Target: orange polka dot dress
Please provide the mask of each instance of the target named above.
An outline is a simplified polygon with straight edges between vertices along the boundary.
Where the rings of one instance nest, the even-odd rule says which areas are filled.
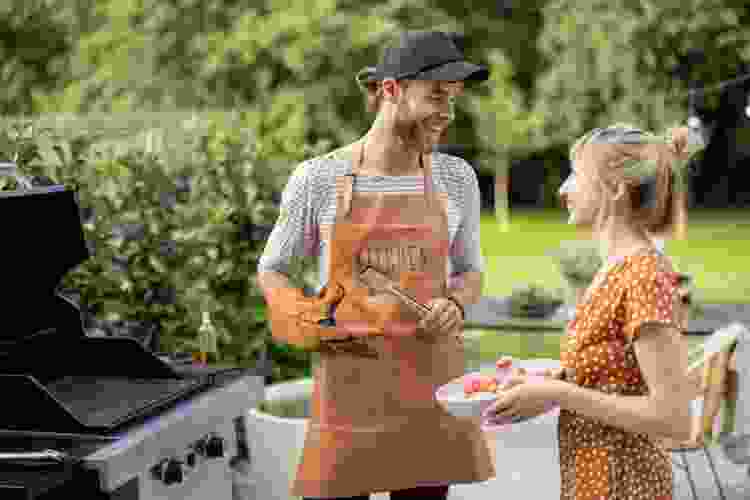
[[[648,388],[642,376],[633,345],[639,334],[641,325],[654,322],[677,327],[677,274],[673,272],[668,258],[652,249],[623,259],[599,274],[586,298],[579,303],[561,347],[561,363],[568,381],[586,388],[624,396],[640,396],[648,394]],[[668,455],[660,445],[647,435],[630,432],[568,410],[561,409],[558,428],[561,475],[561,500],[672,500],[672,466]]]

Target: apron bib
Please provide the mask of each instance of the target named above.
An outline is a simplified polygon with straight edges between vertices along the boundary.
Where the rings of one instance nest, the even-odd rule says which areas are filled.
[[[440,407],[433,395],[438,387],[464,374],[464,352],[460,331],[434,337],[417,330],[418,316],[389,294],[376,294],[359,280],[359,272],[368,265],[386,275],[422,303],[446,295],[449,233],[446,206],[441,203],[432,186],[431,158],[424,162],[425,193],[354,193],[355,174],[362,162],[362,155],[350,174],[337,178],[337,216],[332,229],[329,279],[342,285],[346,292],[335,313],[337,327],[365,330],[377,321],[385,334],[365,337],[367,344],[379,355],[375,359],[343,353],[322,353],[315,373],[311,417],[291,494],[306,497],[343,497],[441,484],[482,482],[494,476],[495,472],[488,447],[478,423],[453,417]]]

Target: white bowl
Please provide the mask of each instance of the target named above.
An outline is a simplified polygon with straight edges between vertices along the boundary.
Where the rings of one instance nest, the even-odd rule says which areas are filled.
[[[455,379],[439,388],[436,392],[436,398],[439,404],[450,414],[457,417],[465,417],[480,418],[482,415],[496,399],[496,394],[488,392],[478,392],[467,398],[464,392],[464,378],[478,375],[475,373],[470,373]]]
[[[719,436],[719,443],[729,461],[736,465],[745,465],[750,463],[750,435],[730,435]]]

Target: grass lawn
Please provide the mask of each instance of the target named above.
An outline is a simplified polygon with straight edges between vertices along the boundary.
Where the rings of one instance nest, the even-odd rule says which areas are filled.
[[[742,210],[697,210],[690,213],[686,240],[667,241],[666,250],[680,271],[690,273],[694,279],[696,300],[707,303],[744,303],[750,300],[750,215]],[[558,246],[563,241],[587,237],[567,224],[567,212],[560,210],[511,210],[511,230],[505,234],[500,230],[492,213],[483,214],[481,224],[481,242],[487,265],[483,294],[491,296],[510,295],[514,286],[535,283],[552,290],[565,288],[565,284],[553,258],[545,254]]]
[[[467,336],[478,335],[479,358],[482,363],[490,363],[505,355],[521,359],[559,359],[561,338],[562,332],[551,332],[525,331],[521,332],[489,330],[471,330]],[[687,335],[686,339],[690,348],[705,341],[705,337],[698,335]],[[467,356],[477,356],[472,353],[467,353]]]

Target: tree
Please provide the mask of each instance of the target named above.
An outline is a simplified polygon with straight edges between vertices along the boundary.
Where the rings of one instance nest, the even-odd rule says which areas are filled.
[[[34,96],[38,93],[54,92],[63,82],[67,71],[67,57],[72,47],[65,15],[68,11],[64,9],[59,1],[25,0],[21,2],[3,2],[0,6],[0,85],[3,90],[0,100],[0,113],[5,114],[31,113],[35,111]]]
[[[496,217],[504,230],[509,229],[509,202],[508,198],[510,166],[514,158],[529,153],[531,129],[539,126],[539,116],[529,113],[528,106],[540,56],[534,43],[541,28],[539,9],[544,1],[532,0],[524,2],[473,0],[459,3],[438,0],[434,4],[459,21],[459,31],[465,35],[463,50],[469,60],[484,62],[490,67],[490,80],[469,93],[462,110],[467,116],[457,113],[457,131],[449,135],[448,142],[468,145],[478,170],[495,175],[494,200]]]
[[[528,112],[524,105],[521,92],[511,82],[513,75],[513,67],[500,50],[493,50],[490,54],[490,95],[476,97],[472,101],[472,112],[479,125],[479,138],[484,153],[481,160],[494,165],[495,183],[495,212],[502,229],[507,231],[509,227],[508,181],[510,164],[513,154],[517,155],[529,151],[531,144],[530,138],[533,130],[541,125],[539,117]]]
[[[72,56],[71,77],[63,92],[44,100],[44,110],[73,112],[192,109],[255,109],[280,126],[274,128],[278,142],[328,143],[331,149],[356,139],[370,124],[362,109],[362,97],[354,82],[354,75],[362,66],[375,64],[384,44],[397,32],[406,29],[442,29],[468,33],[470,58],[485,60],[487,42],[499,43],[504,37],[488,38],[501,20],[475,14],[461,20],[448,13],[449,2],[348,2],[341,0],[260,3],[253,6],[234,0],[146,0],[138,2],[100,1],[87,24],[97,28],[83,34]],[[462,119],[456,137],[463,144],[477,145],[475,119],[466,106],[458,112]],[[513,94],[500,89],[498,96]],[[518,33],[524,28],[514,25]]]
[[[740,61],[750,59],[750,34],[743,26],[746,6],[730,0],[641,1],[565,0],[550,0],[543,9],[544,27],[539,40],[539,46],[546,60],[546,68],[539,76],[535,90],[534,111],[545,118],[544,125],[534,137],[535,145],[542,147],[571,142],[588,129],[616,122],[632,122],[651,129],[660,130],[676,122],[684,122],[687,117],[686,84],[675,77],[686,72],[706,82],[717,81],[732,74]],[[698,46],[705,54],[705,63],[696,68],[686,68],[683,63],[688,53]]]

